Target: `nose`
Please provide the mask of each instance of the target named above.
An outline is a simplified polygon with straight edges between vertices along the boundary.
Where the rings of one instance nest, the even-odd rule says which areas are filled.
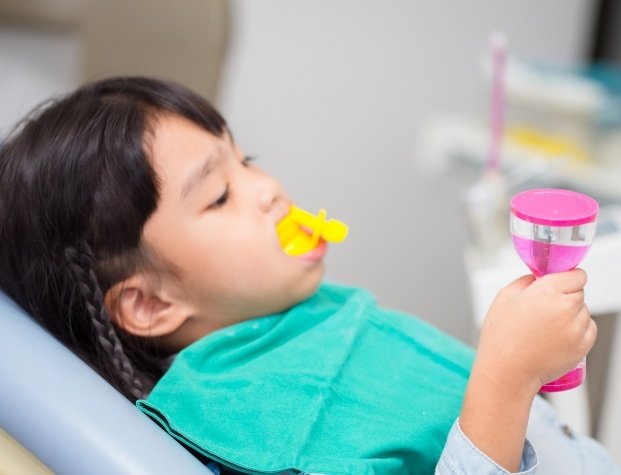
[[[275,211],[278,212],[282,211],[289,206],[289,201],[280,182],[271,176],[261,171],[258,171],[259,175],[257,185],[257,201],[260,211],[267,213]]]

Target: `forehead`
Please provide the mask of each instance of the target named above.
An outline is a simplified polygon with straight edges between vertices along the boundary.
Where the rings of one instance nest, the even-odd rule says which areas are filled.
[[[204,158],[206,154],[223,149],[228,140],[226,133],[221,137],[214,135],[195,123],[183,117],[170,114],[165,114],[156,118],[152,130],[152,135],[149,145],[150,156],[156,166],[166,166],[171,162],[176,166],[181,165],[177,162],[183,157],[189,162],[200,159],[200,154]]]
[[[226,155],[232,146],[229,136],[226,132],[220,137],[214,135],[193,122],[183,117],[166,113],[156,119],[152,128],[152,136],[148,146],[148,152],[154,169],[164,188],[172,186],[177,187],[181,186],[179,180],[186,178],[189,173],[197,172],[204,165],[206,160],[213,159]]]

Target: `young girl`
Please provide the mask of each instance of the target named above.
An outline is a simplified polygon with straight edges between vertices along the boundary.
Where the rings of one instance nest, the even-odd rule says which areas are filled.
[[[321,283],[326,243],[321,239],[309,253],[294,257],[284,253],[275,230],[291,210],[292,202],[276,180],[265,174],[244,155],[220,115],[204,100],[181,86],[145,78],[114,78],[87,85],[41,109],[36,115],[20,124],[0,148],[0,287],[102,376],[195,453],[239,471],[251,473],[311,472],[331,474],[472,473],[560,473],[620,473],[604,450],[593,440],[568,434],[546,404],[535,396],[541,384],[563,374],[585,356],[595,341],[596,328],[583,302],[584,272],[577,270],[540,278],[522,277],[500,291],[486,318],[476,358],[469,348],[410,316],[379,308],[365,291]]]

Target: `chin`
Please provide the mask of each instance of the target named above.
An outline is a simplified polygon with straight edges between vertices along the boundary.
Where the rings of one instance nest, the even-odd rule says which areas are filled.
[[[315,273],[312,277],[301,290],[296,303],[298,303],[309,298],[317,291],[321,284],[323,280],[324,274],[324,269],[322,265],[316,274]]]
[[[287,295],[282,302],[282,306],[279,311],[285,311],[306,300],[316,293],[322,282],[324,273],[322,267],[320,272],[315,273],[311,276],[307,275],[304,281],[292,286],[288,287],[287,291]]]
[[[322,274],[320,278],[315,281],[308,293],[306,297],[307,298],[311,297],[319,288],[320,287],[323,280],[323,271]]]

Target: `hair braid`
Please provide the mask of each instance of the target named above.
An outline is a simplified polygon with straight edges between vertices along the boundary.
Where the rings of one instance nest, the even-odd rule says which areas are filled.
[[[170,348],[162,348],[160,338],[133,334],[118,327],[105,311],[104,302],[105,291],[136,272],[154,269],[153,276],[166,269],[154,268],[151,254],[143,239],[144,225],[156,210],[160,197],[160,180],[152,162],[152,145],[156,124],[162,115],[170,114],[185,118],[216,137],[223,137],[228,131],[225,121],[211,105],[200,96],[177,84],[140,77],[115,77],[87,84],[70,94],[49,102],[28,116],[2,142],[0,149],[0,289],[11,297],[53,335],[86,362],[129,400],[146,395],[167,370]]]
[[[82,242],[79,246],[66,248],[64,254],[69,268],[76,280],[78,289],[95,331],[97,341],[109,358],[103,363],[112,369],[120,378],[125,390],[135,398],[141,398],[145,397],[144,385],[138,376],[125,352],[121,341],[104,306],[103,295],[96,275],[93,269],[93,253],[90,247],[86,242]]]

